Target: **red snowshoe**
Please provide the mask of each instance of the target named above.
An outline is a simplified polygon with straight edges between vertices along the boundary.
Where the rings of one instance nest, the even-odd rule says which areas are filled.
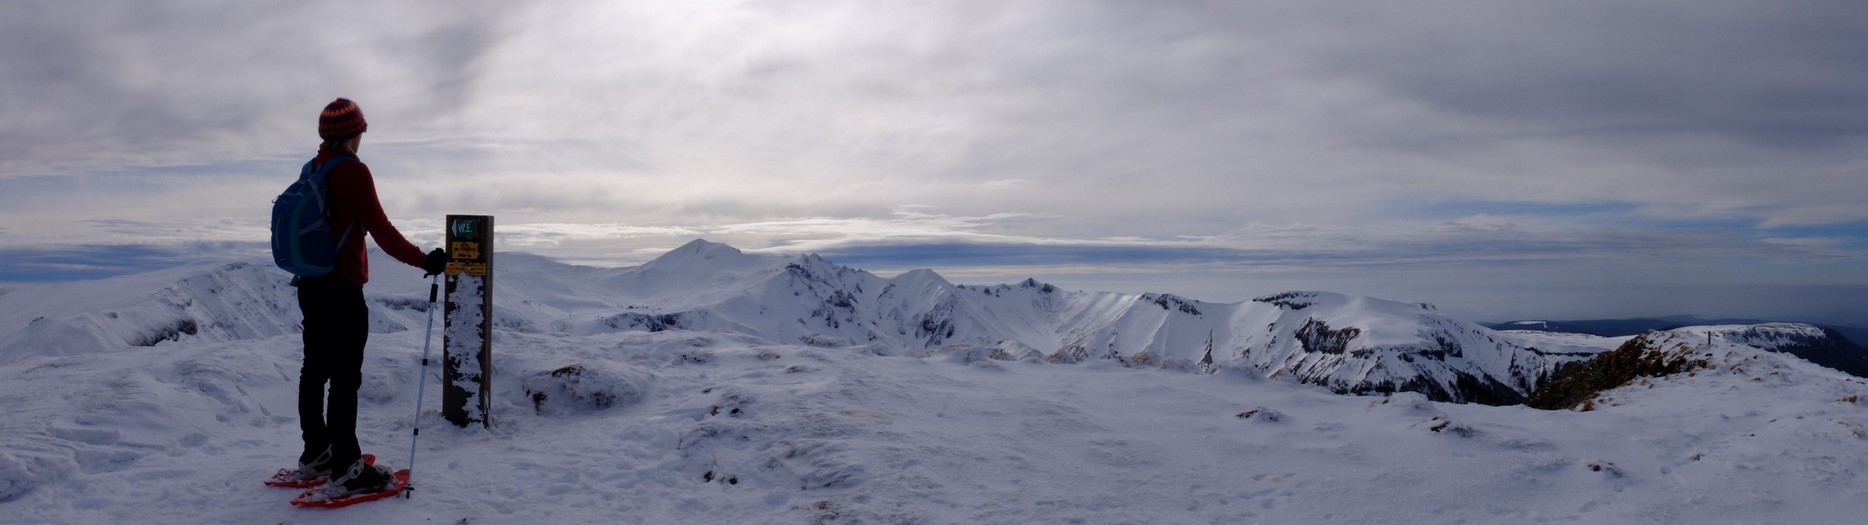
[[[309,489],[291,501],[291,505],[298,506],[324,508],[332,508],[343,507],[359,503],[387,498],[402,492],[407,488],[410,474],[406,468],[393,473],[389,481],[379,489],[356,492],[345,492],[345,489],[328,484],[320,487]]]
[[[311,488],[326,483],[329,478],[328,473],[307,474],[299,469],[285,468],[279,470],[263,483],[267,486],[287,488]],[[360,457],[365,464],[374,465],[375,458],[374,454],[362,454]]]

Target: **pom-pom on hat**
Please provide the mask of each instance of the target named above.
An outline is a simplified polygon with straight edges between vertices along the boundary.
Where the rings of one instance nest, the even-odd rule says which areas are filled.
[[[367,123],[358,105],[349,99],[343,98],[338,98],[325,107],[321,114],[319,121],[319,134],[322,139],[329,140],[347,139],[367,131]]]

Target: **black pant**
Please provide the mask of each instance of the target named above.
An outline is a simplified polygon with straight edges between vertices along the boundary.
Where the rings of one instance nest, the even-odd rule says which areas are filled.
[[[368,312],[361,288],[337,276],[299,279],[298,300],[304,319],[304,354],[299,385],[299,410],[304,448],[301,462],[315,458],[328,446],[332,451],[331,469],[342,470],[359,458],[360,450],[356,434],[357,406],[364,351],[368,333]],[[329,382],[328,405],[325,398],[325,384]]]

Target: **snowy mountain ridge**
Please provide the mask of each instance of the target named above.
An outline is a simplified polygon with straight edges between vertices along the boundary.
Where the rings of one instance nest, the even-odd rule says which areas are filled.
[[[373,327],[359,394],[359,439],[384,463],[415,468],[419,495],[327,513],[294,509],[287,493],[258,483],[299,454],[297,317],[282,273],[263,264],[206,264],[90,282],[16,287],[0,298],[0,523],[1031,523],[1640,522],[1850,523],[1863,514],[1868,383],[1777,350],[1807,344],[1822,331],[1801,324],[1691,327],[1621,338],[1539,332],[1490,332],[1436,313],[1430,305],[1297,291],[1229,305],[1165,295],[1067,292],[1034,280],[996,286],[959,286],[923,269],[887,279],[811,257],[746,256],[712,244],[634,268],[586,269],[518,253],[500,256],[492,427],[445,425],[430,395],[439,367],[422,365],[425,288],[410,269],[381,261],[370,289]],[[1420,392],[1352,399],[1299,383],[1435,387],[1459,373],[1512,388],[1513,377],[1620,346],[1641,350],[1635,360],[1691,360],[1693,367],[1591,390],[1575,410],[1433,402]],[[401,453],[412,435],[411,404],[421,420],[420,463]],[[1619,348],[1588,362],[1614,364]],[[1569,371],[1560,384],[1592,374]]]
[[[1441,315],[1432,306],[1321,292],[1288,292],[1241,303],[1210,303],[1172,295],[1068,291],[1034,280],[995,286],[955,285],[927,268],[885,278],[810,255],[785,257],[748,254],[726,245],[696,240],[637,267],[606,269],[572,266],[526,254],[500,254],[495,285],[495,326],[505,332],[576,335],[671,330],[738,333],[776,343],[833,347],[862,346],[883,354],[950,352],[1002,360],[1041,359],[1060,364],[1105,359],[1128,365],[1193,371],[1235,368],[1355,394],[1413,391],[1444,401],[1514,404],[1567,367],[1615,345],[1548,345]],[[226,341],[270,337],[299,331],[294,295],[282,271],[251,263],[193,266],[97,281],[31,286],[0,298],[0,362],[29,355],[62,355],[154,345],[166,341]],[[421,281],[385,274],[410,270],[385,259],[367,293],[372,303],[372,331],[386,333],[421,326],[427,307]],[[1759,342],[1809,336],[1797,327],[1751,327]]]

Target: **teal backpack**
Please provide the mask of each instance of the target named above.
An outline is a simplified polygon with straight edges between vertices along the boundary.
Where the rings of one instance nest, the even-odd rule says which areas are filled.
[[[344,162],[356,160],[352,155],[337,155],[321,166],[315,166],[315,159],[305,164],[298,179],[273,201],[271,232],[271,244],[274,261],[281,268],[299,277],[317,277],[332,273],[338,252],[347,240],[355,225],[347,225],[342,235],[333,241],[329,222],[330,214],[326,179],[333,169]]]

